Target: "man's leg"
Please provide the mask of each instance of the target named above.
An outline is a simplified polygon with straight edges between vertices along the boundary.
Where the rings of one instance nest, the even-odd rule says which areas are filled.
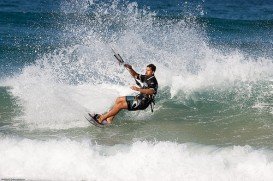
[[[111,109],[111,110],[106,113],[107,114],[102,114],[99,118],[99,122],[103,122],[101,121],[108,119],[107,121],[110,120],[108,121],[112,121],[113,117],[122,109],[127,109],[128,107],[126,100],[126,98],[124,97],[119,97],[118,99],[117,97],[115,104]]]
[[[126,97],[118,97],[115,102],[115,104],[118,104],[124,101],[124,98],[126,102]],[[116,115],[109,117],[106,119],[108,123],[111,123],[115,116]],[[114,106],[109,110],[107,111],[109,112]],[[127,108],[126,107],[126,109],[127,109]]]

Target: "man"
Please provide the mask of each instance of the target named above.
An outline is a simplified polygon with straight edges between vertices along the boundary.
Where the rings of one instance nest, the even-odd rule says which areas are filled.
[[[142,110],[146,109],[149,105],[154,103],[154,96],[157,94],[158,84],[154,74],[156,70],[156,66],[152,64],[147,65],[145,75],[141,75],[137,73],[133,70],[131,65],[127,64],[123,65],[126,67],[129,72],[134,78],[139,87],[135,86],[132,86],[131,89],[140,93],[136,96],[128,96],[118,97],[115,102],[114,106],[106,113],[101,115],[95,114],[94,118],[97,122],[98,123],[103,125],[111,123],[114,117],[120,110],[124,109],[128,109],[129,111]]]

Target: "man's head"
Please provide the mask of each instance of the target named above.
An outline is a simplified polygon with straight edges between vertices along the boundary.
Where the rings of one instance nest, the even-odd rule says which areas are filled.
[[[155,74],[154,73],[156,70],[156,66],[153,64],[149,64],[148,66],[147,64],[146,70],[146,74],[147,76],[151,76]]]

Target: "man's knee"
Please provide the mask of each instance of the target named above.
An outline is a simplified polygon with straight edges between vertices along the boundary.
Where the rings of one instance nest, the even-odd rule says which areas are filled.
[[[128,107],[128,105],[126,101],[123,101],[118,104],[119,109],[127,109]]]
[[[125,98],[124,96],[122,97],[118,97],[115,102],[117,104],[122,103],[127,100]]]

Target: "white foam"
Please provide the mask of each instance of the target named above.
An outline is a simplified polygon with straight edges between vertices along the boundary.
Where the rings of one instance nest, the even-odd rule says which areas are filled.
[[[171,83],[171,92],[172,96],[176,96],[177,92],[182,91],[189,94],[193,92],[203,90],[208,88],[213,89],[220,89],[234,86],[238,83],[248,83],[260,81],[266,81],[270,80],[273,75],[273,64],[271,59],[262,58],[262,57],[257,60],[245,56],[241,53],[237,52],[231,52],[226,55],[220,54],[217,50],[209,49],[206,52],[206,56],[202,61],[200,65],[200,70],[194,74],[188,73],[173,75]]]
[[[87,141],[56,140],[42,141],[24,139],[19,140],[8,138],[0,139],[0,178],[17,178],[47,180],[130,180],[207,180],[273,180],[272,172],[273,168],[272,151],[255,150],[248,146],[237,146],[225,148],[220,148],[189,144],[180,144],[169,142],[159,142],[155,143],[143,142],[137,142],[131,145],[118,145],[111,147],[103,147],[98,145],[94,145]]]
[[[15,96],[19,97],[21,105],[22,105],[24,114],[17,119],[23,120],[23,123],[27,123],[29,128],[40,128],[63,129],[74,127],[82,127],[88,125],[83,116],[87,112],[91,112],[102,113],[109,109],[112,105],[117,97],[132,93],[130,89],[123,86],[105,84],[95,85],[90,84],[74,85],[61,84],[48,81],[35,77],[31,77],[19,76],[21,77],[12,81],[13,88],[11,91]],[[22,74],[26,76],[26,73]]]

